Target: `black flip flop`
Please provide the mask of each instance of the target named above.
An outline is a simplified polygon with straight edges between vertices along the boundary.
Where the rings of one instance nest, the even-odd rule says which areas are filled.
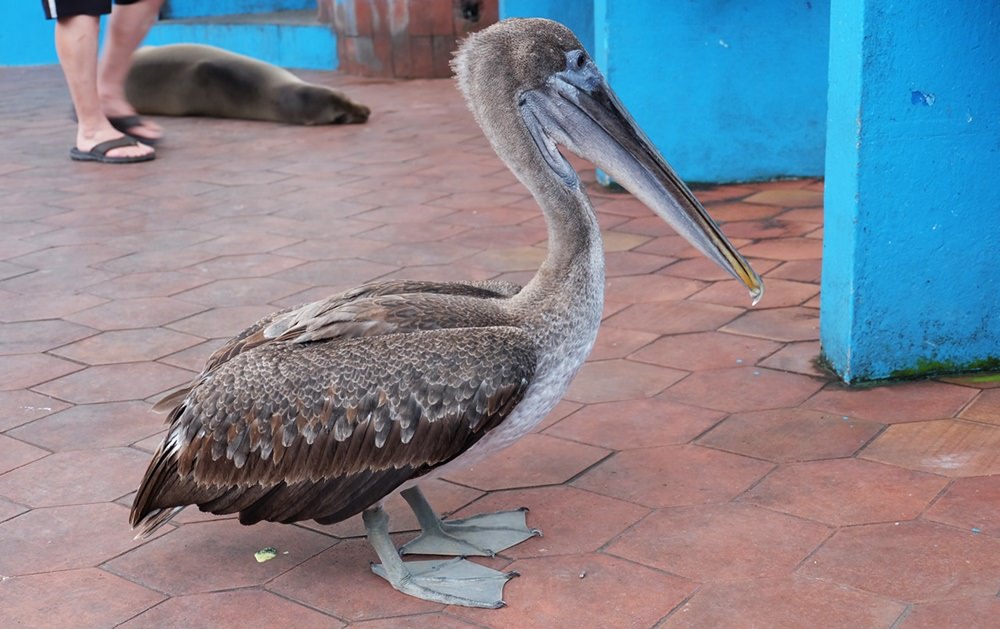
[[[155,160],[155,152],[137,156],[107,156],[107,152],[116,148],[130,146],[137,146],[139,142],[128,135],[118,138],[106,141],[98,144],[88,151],[83,151],[75,147],[70,148],[70,158],[75,161],[94,161],[102,163],[115,164],[134,163]]]
[[[115,129],[132,137],[139,141],[151,146],[155,146],[163,138],[150,138],[134,134],[130,131],[145,124],[139,115],[122,116],[108,117],[109,122]]]

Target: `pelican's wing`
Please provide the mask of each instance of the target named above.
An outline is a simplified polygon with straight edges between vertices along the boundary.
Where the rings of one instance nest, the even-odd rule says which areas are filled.
[[[169,431],[147,471],[133,505],[131,523],[149,533],[185,505],[194,504],[213,513],[240,513],[241,522],[305,520],[338,521],[371,507],[399,485],[455,458],[505,419],[524,395],[533,375],[536,359],[533,346],[524,331],[511,327],[436,330],[348,339],[334,343],[272,343],[237,355],[203,379],[171,414]]]
[[[322,300],[283,310],[267,315],[229,340],[210,356],[202,373],[190,384],[166,394],[153,405],[155,412],[168,412],[181,403],[191,390],[209,373],[241,353],[271,342],[291,342],[300,343],[442,328],[501,325],[507,321],[492,300],[517,294],[521,287],[508,282],[490,281],[469,283],[393,280],[366,284]]]

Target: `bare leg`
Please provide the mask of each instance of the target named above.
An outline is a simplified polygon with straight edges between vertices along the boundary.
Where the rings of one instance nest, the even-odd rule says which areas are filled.
[[[118,117],[135,115],[136,111],[127,100],[125,94],[125,81],[132,63],[132,56],[156,20],[164,0],[142,0],[133,5],[114,5],[98,69],[97,86],[104,114],[110,117]],[[160,126],[150,121],[144,121],[142,125],[128,132],[139,139],[147,138],[155,141],[161,138],[163,134]]]
[[[103,113],[97,89],[97,62],[99,19],[93,16],[80,15],[58,19],[55,30],[55,41],[57,53],[63,70],[78,119],[76,147],[83,151],[88,151],[98,144],[108,140],[122,137],[121,133],[113,128]],[[152,148],[143,144],[136,146],[114,148],[106,153],[110,157],[133,157],[154,153]]]
[[[471,516],[461,520],[442,521],[423,495],[417,485],[401,492],[401,496],[407,501],[417,518],[421,528],[421,535],[400,547],[400,554],[421,554],[459,556],[491,556],[533,537],[542,535],[539,530],[526,527],[526,508],[509,511]]]

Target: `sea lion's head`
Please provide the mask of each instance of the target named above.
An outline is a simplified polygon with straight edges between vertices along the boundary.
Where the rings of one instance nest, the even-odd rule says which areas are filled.
[[[282,92],[279,104],[279,109],[286,120],[297,124],[310,125],[335,124],[353,124],[366,122],[370,114],[370,110],[367,106],[351,101],[346,95],[324,86],[304,84],[290,86]]]

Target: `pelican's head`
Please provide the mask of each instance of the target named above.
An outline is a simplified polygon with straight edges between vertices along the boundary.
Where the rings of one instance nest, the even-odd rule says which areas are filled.
[[[562,146],[597,165],[659,215],[696,248],[746,285],[755,304],[763,294],[763,282],[743,257],[733,247],[697,199],[635,123],[573,33],[559,23],[542,19],[509,19],[467,37],[453,61],[458,82],[476,118],[497,151],[523,180],[532,176],[524,170],[539,167],[550,169],[565,186],[579,186],[577,174],[556,147]]]

